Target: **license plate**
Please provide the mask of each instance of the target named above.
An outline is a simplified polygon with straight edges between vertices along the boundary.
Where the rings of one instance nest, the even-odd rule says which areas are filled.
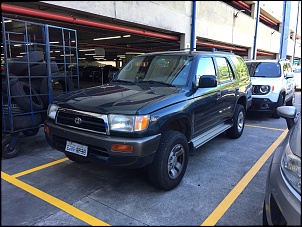
[[[67,141],[66,144],[65,151],[66,151],[86,157],[88,152],[88,146],[80,144],[73,142]]]

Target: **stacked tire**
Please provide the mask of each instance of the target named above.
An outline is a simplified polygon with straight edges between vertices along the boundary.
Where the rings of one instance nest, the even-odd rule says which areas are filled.
[[[24,114],[10,116],[8,111],[1,120],[7,127],[4,129],[10,131],[26,129],[23,131],[28,131],[29,127],[31,132],[31,133],[24,132],[28,135],[34,134],[32,128],[38,127],[45,120],[46,112],[50,99],[50,93],[52,90],[50,92],[49,86],[53,86],[56,84],[60,84],[64,93],[75,89],[72,80],[63,73],[59,72],[58,64],[54,61],[50,61],[50,67],[51,75],[49,78],[48,68],[43,56],[39,51],[32,51],[21,58],[15,59],[12,62],[8,64],[8,79],[6,73],[2,73],[2,95],[4,96],[11,97],[11,102],[18,106],[18,111],[22,110]],[[10,88],[10,94],[8,94],[7,89],[8,85]],[[16,106],[11,106],[12,111],[17,111],[13,108]],[[4,110],[7,103],[2,104]],[[10,118],[14,118],[12,122]]]
[[[5,132],[2,135],[2,158],[11,158],[17,156],[19,149],[18,135],[20,131],[26,136],[32,136],[37,134],[39,130],[39,126],[43,123],[46,117],[47,108],[55,85],[59,84],[62,88],[63,92],[68,92],[74,90],[74,86],[72,80],[63,73],[59,72],[58,64],[54,61],[50,61],[50,75],[49,77],[48,66],[43,57],[39,51],[32,51],[21,58],[15,59],[8,64],[8,70],[4,70],[2,73],[2,130]]]

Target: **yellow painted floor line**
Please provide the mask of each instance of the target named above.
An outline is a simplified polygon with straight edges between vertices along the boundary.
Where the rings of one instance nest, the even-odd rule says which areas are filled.
[[[86,223],[93,226],[110,226],[110,225],[86,213],[63,201],[40,190],[13,177],[1,171],[1,178],[6,181],[26,191],[31,194],[60,209]]]
[[[288,130],[286,129],[278,138],[268,149],[260,158],[254,165],[240,181],[225,198],[208,217],[201,225],[202,226],[214,226],[224,214],[248,184],[252,179],[267,160],[285,137]]]
[[[22,172],[12,175],[11,176],[16,178],[30,173],[41,170],[42,169],[55,165],[65,161],[69,160],[68,158],[65,158],[52,162],[36,167]]]
[[[260,126],[251,125],[247,124],[244,125],[246,126],[258,128],[262,128],[272,130],[277,130],[284,131],[284,129],[272,128]]]

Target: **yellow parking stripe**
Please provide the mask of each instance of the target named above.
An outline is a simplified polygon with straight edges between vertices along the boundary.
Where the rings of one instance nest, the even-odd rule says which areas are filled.
[[[41,166],[40,166],[18,173],[13,175],[9,175],[1,171],[1,178],[18,187],[49,203],[53,205],[79,219],[91,225],[102,226],[108,226],[110,225],[68,204],[46,193],[23,182],[17,179],[16,178],[63,162],[69,160],[68,158],[64,158]],[[285,130],[250,170],[233,189],[228,195],[218,206],[211,214],[200,226],[214,226],[217,222],[236,199],[270,156],[278,145],[284,138],[286,134],[287,130]],[[268,129],[273,130],[283,130],[285,129],[271,128],[246,124],[244,125],[251,127]]]
[[[247,124],[244,125],[247,126],[257,128],[262,128],[272,130],[277,130],[284,131],[284,129],[272,128],[260,126],[251,125]]]
[[[287,133],[288,129],[286,129],[278,138],[268,149],[254,165],[247,173],[232,190],[217,207],[208,217],[201,225],[202,226],[214,226],[224,214],[227,210],[232,204],[243,190],[244,190],[247,185],[257,173],[259,170],[271,155],[277,147],[285,137]]]
[[[14,185],[41,199],[50,204],[60,209],[86,223],[93,226],[110,226],[110,225],[84,212],[65,202],[58,199],[57,198],[46,193],[13,177],[1,171],[1,178]]]
[[[19,173],[12,175],[11,176],[16,178],[30,173],[46,168],[60,163],[69,160],[68,158],[64,158],[53,162],[51,162],[47,164],[33,168]]]

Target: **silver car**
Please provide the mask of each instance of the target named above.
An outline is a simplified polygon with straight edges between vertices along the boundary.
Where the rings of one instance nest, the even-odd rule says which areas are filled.
[[[294,72],[295,86],[295,90],[301,90],[301,67],[297,67],[292,71]]]
[[[267,177],[266,188],[263,210],[263,225],[301,225],[301,118],[299,113],[294,106],[282,106],[277,108],[277,112],[281,117],[286,119],[288,130],[287,135],[274,152]]]

